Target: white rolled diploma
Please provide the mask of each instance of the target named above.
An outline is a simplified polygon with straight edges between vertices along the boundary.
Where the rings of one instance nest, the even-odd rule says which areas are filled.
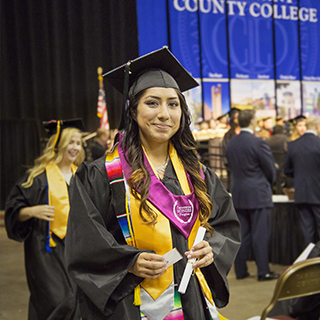
[[[185,294],[186,290],[190,280],[191,275],[193,271],[193,266],[192,268],[193,263],[197,260],[194,258],[189,260],[188,260],[182,277],[178,290],[179,293],[184,294]],[[196,237],[194,241],[193,246],[194,246],[203,240],[206,232],[206,229],[203,227],[199,227]]]

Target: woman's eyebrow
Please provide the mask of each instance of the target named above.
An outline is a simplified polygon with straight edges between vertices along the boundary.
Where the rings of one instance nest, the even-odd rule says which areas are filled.
[[[148,95],[150,96],[146,96],[145,99],[150,98],[159,99],[159,100],[163,98],[159,96]],[[166,98],[172,100],[175,99],[179,99],[179,98],[174,96],[172,97],[171,97]]]

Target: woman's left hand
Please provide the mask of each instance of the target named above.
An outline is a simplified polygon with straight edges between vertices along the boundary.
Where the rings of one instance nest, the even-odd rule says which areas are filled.
[[[193,247],[192,247],[190,251],[185,252],[185,254],[189,260],[195,258],[197,259],[195,263],[193,263],[193,267],[196,268],[201,268],[205,267],[209,265],[213,262],[213,254],[212,249],[208,242],[204,240],[202,240],[202,241]]]

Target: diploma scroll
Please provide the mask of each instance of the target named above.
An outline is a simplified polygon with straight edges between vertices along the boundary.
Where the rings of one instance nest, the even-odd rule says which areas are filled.
[[[183,294],[185,293],[190,280],[191,275],[193,271],[193,266],[192,268],[193,263],[197,260],[194,258],[189,260],[188,260],[182,277],[178,290],[178,292]],[[203,240],[206,232],[206,229],[203,227],[199,227],[196,237],[194,241],[193,246],[194,246]]]

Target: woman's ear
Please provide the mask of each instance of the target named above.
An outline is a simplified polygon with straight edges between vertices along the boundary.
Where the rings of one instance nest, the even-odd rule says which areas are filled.
[[[137,118],[137,112],[135,109],[134,111],[132,110],[131,109],[130,114],[133,119],[133,120],[138,121],[136,120]]]

